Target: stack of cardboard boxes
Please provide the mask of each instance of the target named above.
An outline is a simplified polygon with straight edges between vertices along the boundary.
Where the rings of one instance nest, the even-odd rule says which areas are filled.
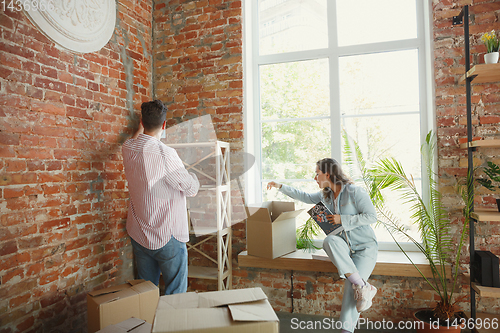
[[[92,292],[87,295],[88,317],[88,332],[93,333],[119,333],[123,332],[138,333],[159,333],[193,331],[203,333],[228,332],[249,333],[253,332],[272,333],[279,333],[279,321],[266,296],[260,288],[237,289],[231,290],[200,293],[192,292],[159,297],[159,289],[149,281],[135,280],[122,285]]]

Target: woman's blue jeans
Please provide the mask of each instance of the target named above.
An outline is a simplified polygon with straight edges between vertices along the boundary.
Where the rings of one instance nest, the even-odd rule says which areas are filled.
[[[168,243],[162,248],[155,250],[148,249],[142,246],[132,239],[131,240],[139,279],[148,280],[158,286],[161,272],[165,285],[165,295],[180,293],[184,293],[187,291],[188,263],[188,257],[186,244],[177,240],[172,236]]]

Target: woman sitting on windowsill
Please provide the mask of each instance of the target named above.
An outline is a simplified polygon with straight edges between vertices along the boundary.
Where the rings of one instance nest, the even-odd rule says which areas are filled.
[[[377,292],[376,288],[367,282],[376,264],[378,245],[375,234],[370,224],[377,222],[375,209],[369,196],[364,189],[355,185],[343,172],[338,162],[330,158],[326,158],[317,162],[315,179],[322,191],[315,193],[306,193],[292,187],[274,182],[269,182],[267,186],[268,190],[275,186],[281,192],[294,199],[310,204],[317,204],[321,201],[333,214],[327,215],[328,221],[333,224],[342,224],[344,232],[327,235],[323,243],[323,247],[331,260],[338,270],[340,277],[345,279],[344,290],[340,319],[343,328],[342,333],[353,332],[359,317],[359,313],[371,307],[373,298]]]

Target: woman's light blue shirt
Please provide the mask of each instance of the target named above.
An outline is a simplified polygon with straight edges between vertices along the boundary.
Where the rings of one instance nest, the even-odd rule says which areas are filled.
[[[333,191],[330,199],[324,198],[322,191],[314,193],[307,193],[286,185],[282,185],[279,191],[292,198],[310,204],[316,204],[322,201],[328,209],[332,212],[341,216],[341,222],[347,234],[347,237],[353,251],[364,249],[368,247],[374,247],[375,251],[378,247],[376,237],[371,225],[377,221],[376,211],[370,198],[367,192],[362,188],[353,184],[345,184],[342,188],[336,200],[333,200]]]

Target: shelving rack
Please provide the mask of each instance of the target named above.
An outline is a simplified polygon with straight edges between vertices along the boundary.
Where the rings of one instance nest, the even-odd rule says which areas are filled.
[[[458,16],[453,17],[453,25],[463,24],[465,48],[465,73],[459,80],[460,84],[465,83],[466,89],[467,123],[467,142],[460,147],[468,150],[468,172],[471,176],[471,182],[468,186],[468,196],[474,197],[473,176],[473,153],[479,148],[500,148],[500,140],[473,140],[472,129],[472,80],[475,83],[488,83],[500,81],[500,64],[480,64],[470,67],[469,15],[469,6],[465,5]],[[500,297],[500,288],[483,287],[475,282],[474,270],[472,268],[474,264],[475,245],[474,241],[475,225],[476,221],[500,221],[500,213],[492,209],[480,209],[474,210],[473,200],[469,208],[472,213],[469,226],[470,256],[470,292],[471,310],[470,315],[472,319],[483,318],[489,315],[476,313],[476,294],[482,297]],[[484,332],[480,329],[473,329],[472,332]],[[497,315],[492,316],[498,319]]]
[[[162,139],[165,144],[175,149],[183,162],[187,171],[196,173],[200,181],[200,190],[196,196],[187,200],[191,239],[187,244],[188,251],[196,252],[214,264],[210,266],[188,265],[188,277],[192,278],[217,280],[218,290],[225,290],[232,289],[232,248],[231,207],[230,168],[230,143],[218,141],[187,143],[170,143]],[[202,250],[206,243],[215,238],[217,242],[217,252],[215,256]]]

